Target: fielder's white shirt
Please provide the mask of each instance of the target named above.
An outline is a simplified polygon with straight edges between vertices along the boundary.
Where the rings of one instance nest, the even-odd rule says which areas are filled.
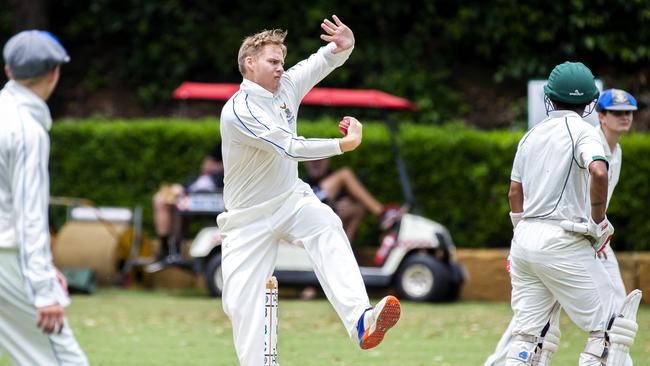
[[[530,218],[556,220],[587,221],[586,204],[589,193],[588,188],[589,176],[588,165],[596,159],[605,159],[605,153],[597,131],[573,111],[551,111],[548,118],[531,129],[520,141],[514,161],[510,180],[522,183],[524,196],[524,205],[523,218]]]
[[[613,152],[610,148],[606,138],[600,126],[596,126],[596,128],[600,137],[602,146],[606,157],[609,163],[608,176],[608,189],[607,206],[608,206],[612,196],[614,190],[619,180],[621,167],[622,163],[622,151],[620,146],[617,142]]]
[[[594,127],[597,131],[606,157],[609,163],[608,172],[608,194],[606,207],[608,207],[615,188],[619,180],[620,173],[622,162],[622,151],[620,146],[617,142],[613,152],[610,148],[605,135],[604,134],[601,127],[598,125]],[[587,194],[586,215],[591,215],[591,211],[590,196]]]
[[[48,165],[50,144],[48,134],[52,121],[49,109],[43,100],[27,88],[14,81],[9,81],[0,92],[0,248],[18,249],[20,256],[21,269],[26,280],[27,290],[37,308],[58,303],[65,306],[70,302],[56,279],[56,273],[52,261],[48,223],[49,185]]]
[[[337,67],[343,64],[352,52],[352,48],[336,54],[331,53],[336,44],[330,43],[311,56],[284,72],[278,90],[273,94],[252,81],[246,79],[241,83],[240,90],[231,97],[222,109],[220,125],[224,168],[224,202],[227,210],[231,210],[250,207],[267,201],[292,189],[299,180],[297,165],[299,161],[316,160],[340,154],[341,152],[338,139],[304,138],[296,134],[297,115],[300,102],[310,89]]]

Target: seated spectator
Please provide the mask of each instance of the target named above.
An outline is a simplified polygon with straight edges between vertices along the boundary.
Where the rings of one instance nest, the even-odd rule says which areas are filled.
[[[305,180],[312,188],[317,196],[337,213],[343,222],[343,227],[351,243],[367,211],[378,217],[381,229],[388,230],[404,212],[406,208],[399,208],[390,204],[384,205],[372,196],[350,168],[344,167],[332,172],[329,159],[318,160],[305,162],[307,174]]]
[[[156,261],[148,266],[147,271],[154,272],[162,268],[165,264],[160,262],[170,255],[179,254],[179,248],[172,245],[178,243],[170,243],[173,229],[180,226],[181,222],[173,222],[178,219],[173,215],[174,209],[183,211],[186,207],[187,195],[194,193],[211,193],[220,192],[223,188],[223,174],[224,170],[222,160],[221,145],[217,144],[202,159],[199,176],[192,179],[184,186],[178,183],[170,184],[162,184],[159,190],[154,194],[153,199],[154,222],[156,233],[160,240],[160,247],[156,257]]]
[[[378,201],[365,187],[350,168],[345,167],[332,171],[330,167],[330,158],[321,160],[305,161],[307,175],[304,180],[309,184],[316,195],[321,201],[329,205],[341,219],[346,236],[352,242],[360,225],[366,214],[366,210],[378,217],[381,230],[390,229],[406,210],[406,207],[398,208],[390,203],[385,205]],[[306,286],[299,296],[304,300],[311,300],[317,296],[317,289],[311,286]]]

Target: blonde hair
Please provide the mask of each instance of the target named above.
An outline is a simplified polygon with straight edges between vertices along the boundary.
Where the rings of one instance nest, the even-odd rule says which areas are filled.
[[[279,29],[273,29],[271,30],[265,30],[245,38],[238,52],[238,67],[241,74],[244,75],[245,73],[244,61],[246,57],[258,55],[266,45],[276,45],[281,47],[284,56],[286,57],[287,49],[283,42],[287,34],[287,31]]]

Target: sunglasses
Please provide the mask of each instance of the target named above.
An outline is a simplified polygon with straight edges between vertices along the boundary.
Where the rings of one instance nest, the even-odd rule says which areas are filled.
[[[607,112],[612,114],[613,115],[618,117],[632,115],[633,111],[627,110],[623,111],[615,110],[608,110]]]

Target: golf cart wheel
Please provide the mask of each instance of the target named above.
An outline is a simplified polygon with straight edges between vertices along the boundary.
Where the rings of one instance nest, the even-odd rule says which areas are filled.
[[[221,253],[218,253],[211,256],[208,261],[205,272],[206,285],[208,290],[211,297],[217,297],[221,296],[223,288],[223,282],[221,260]]]
[[[464,282],[465,276],[463,268],[460,264],[456,263],[449,263],[449,269],[451,278],[450,279],[449,291],[446,299],[449,301],[455,301],[459,299],[462,286]]]
[[[437,260],[433,256],[426,254],[416,254],[407,258],[401,265],[399,270],[396,275],[396,286],[399,293],[403,298],[416,301],[444,301],[447,295],[450,283],[450,275],[448,270],[445,265]]]

